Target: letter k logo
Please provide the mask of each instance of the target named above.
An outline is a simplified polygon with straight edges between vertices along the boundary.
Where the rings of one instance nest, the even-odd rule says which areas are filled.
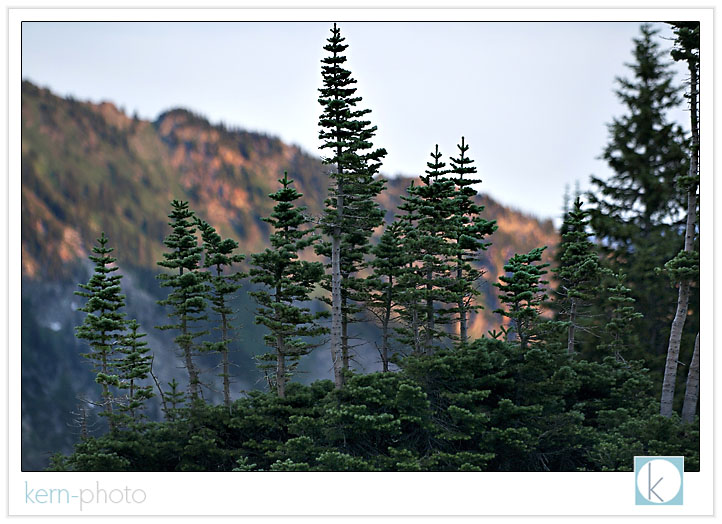
[[[681,505],[683,492],[683,457],[635,457],[636,493],[636,505]]]

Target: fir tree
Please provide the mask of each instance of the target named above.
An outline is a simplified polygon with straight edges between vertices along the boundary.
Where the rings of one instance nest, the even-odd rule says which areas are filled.
[[[627,361],[622,354],[628,354],[629,350],[639,345],[638,330],[637,325],[643,315],[634,308],[635,299],[630,296],[631,289],[623,285],[627,277],[623,274],[615,275],[616,285],[607,288],[607,302],[611,310],[608,321],[604,328],[598,348],[602,351],[611,353],[617,361]]]
[[[179,384],[174,377],[168,384],[169,388],[164,394],[166,401],[167,410],[165,414],[168,420],[172,421],[176,419],[181,408],[185,402],[186,396],[184,392],[179,388]]]
[[[131,421],[137,422],[140,417],[139,411],[143,409],[145,401],[153,397],[152,385],[143,385],[143,381],[148,378],[151,368],[152,356],[148,354],[150,350],[147,343],[143,339],[147,334],[139,332],[140,326],[134,318],[127,325],[128,332],[124,338],[120,351],[123,355],[117,365],[120,382],[120,388],[128,391],[126,403],[120,406],[121,411],[130,413]]]
[[[610,140],[602,155],[614,172],[608,180],[592,177],[595,190],[589,193],[592,229],[602,248],[602,253],[615,272],[624,271],[628,276],[628,286],[640,310],[645,312],[645,319],[640,323],[642,350],[634,358],[655,356],[657,362],[664,353],[668,330],[669,304],[673,303],[673,289],[653,270],[669,260],[679,250],[682,240],[679,227],[669,227],[676,222],[682,209],[683,194],[675,185],[677,174],[687,172],[686,140],[680,127],[668,121],[666,113],[680,104],[679,88],[673,84],[673,73],[655,39],[658,31],[645,23],[641,28],[641,36],[635,40],[634,63],[628,65],[634,75],[632,79],[619,78],[617,95],[627,109],[626,114],[613,120],[609,126]]]
[[[317,323],[324,313],[313,313],[310,309],[298,304],[310,301],[312,292],[323,276],[323,265],[319,262],[298,261],[298,254],[317,240],[311,228],[305,228],[307,221],[303,215],[304,207],[295,207],[293,203],[302,196],[291,186],[292,182],[284,172],[284,178],[279,181],[283,187],[269,197],[277,202],[270,217],[262,219],[275,229],[270,237],[271,247],[260,253],[251,255],[251,282],[264,285],[262,289],[250,293],[258,303],[256,323],[263,325],[270,331],[264,338],[266,345],[274,351],[263,360],[275,360],[275,385],[279,398],[285,397],[286,382],[301,357],[311,349],[311,343],[305,339],[325,334],[328,330]]]
[[[114,250],[108,246],[108,239],[103,231],[97,241],[97,245],[92,248],[93,255],[88,256],[95,265],[94,271],[87,284],[78,285],[85,291],[75,291],[76,295],[87,298],[86,304],[78,310],[86,313],[83,323],[76,328],[76,337],[88,341],[91,351],[83,356],[92,362],[97,382],[102,388],[102,397],[103,415],[107,417],[111,432],[116,426],[113,411],[115,396],[112,390],[120,385],[115,361],[126,328],[125,315],[120,310],[125,306],[125,296],[121,294],[120,280],[123,276],[114,274],[119,268],[114,265],[116,258],[110,255]]]
[[[349,280],[360,267],[372,230],[383,222],[383,214],[373,199],[384,187],[384,180],[374,178],[386,153],[384,149],[374,149],[371,142],[377,128],[363,118],[371,110],[356,108],[362,98],[355,96],[356,88],[351,86],[357,81],[351,77],[351,72],[343,67],[347,59],[342,53],[348,48],[335,23],[325,49],[330,54],[322,59],[323,86],[320,90],[319,102],[323,109],[319,122],[319,137],[323,142],[320,149],[328,149],[330,154],[322,160],[336,169],[329,174],[332,181],[322,224],[324,233],[330,237],[330,245],[321,245],[318,252],[331,256],[331,348],[336,388],[343,385],[343,369],[348,367],[348,343],[349,301],[354,300],[354,290],[359,288]]]
[[[400,222],[394,222],[387,226],[380,238],[378,244],[371,249],[373,257],[370,263],[373,271],[367,282],[368,290],[366,307],[375,315],[381,325],[382,336],[380,351],[383,372],[389,372],[391,326],[395,319],[395,312],[399,303],[399,277],[403,270],[406,258],[401,238],[402,230]]]
[[[699,22],[681,22],[674,25],[676,38],[672,56],[674,60],[687,62],[690,75],[689,93],[692,140],[688,174],[678,176],[678,186],[686,193],[687,202],[684,247],[665,267],[678,288],[677,306],[670,332],[662,391],[660,413],[669,418],[673,412],[673,403],[676,386],[676,374],[682,340],[682,335],[688,311],[691,284],[698,279],[699,254],[695,247],[697,207],[698,209],[697,189],[699,185],[699,109],[698,105],[699,73]],[[685,395],[684,420],[690,421],[689,413],[696,411],[696,397],[695,384],[699,380],[697,375],[687,382],[692,385],[692,396]],[[699,332],[695,342],[695,351],[692,358],[695,365],[690,365],[689,374],[699,373]],[[694,408],[689,407],[690,402],[694,402]]]
[[[543,287],[549,282],[541,279],[546,273],[547,263],[540,263],[545,247],[532,249],[528,254],[515,254],[503,268],[507,274],[500,276],[501,283],[492,284],[500,290],[499,300],[506,305],[506,309],[498,309],[494,312],[509,318],[512,324],[512,329],[516,334],[522,350],[526,350],[530,344],[538,342],[539,338],[536,331],[541,305],[547,297]]]
[[[416,224],[419,234],[417,255],[423,268],[425,283],[423,295],[426,305],[425,318],[424,349],[427,354],[432,354],[434,350],[434,340],[447,336],[442,327],[449,323],[451,312],[441,304],[453,302],[453,293],[449,290],[453,280],[451,275],[452,265],[451,256],[454,247],[447,235],[447,228],[456,211],[456,181],[445,177],[449,172],[445,163],[441,161],[441,154],[437,144],[433,153],[429,153],[433,160],[427,163],[426,175],[421,177],[421,185],[410,188],[410,198],[406,204],[416,206],[417,211]]]
[[[592,235],[587,231],[589,211],[582,209],[582,201],[577,196],[572,208],[565,213],[565,218],[561,228],[562,238],[557,254],[559,266],[553,269],[558,285],[555,291],[555,306],[558,318],[564,319],[567,329],[567,353],[572,354],[576,353],[575,347],[578,341],[578,330],[589,331],[588,319],[591,314],[588,310],[593,300],[599,294],[601,281],[604,271],[600,265],[595,246],[588,238]]]
[[[477,173],[476,167],[472,165],[474,161],[467,156],[469,147],[462,136],[461,143],[457,145],[459,157],[450,159],[451,174],[455,175],[456,193],[453,204],[454,210],[450,229],[455,243],[453,255],[455,267],[455,280],[452,287],[456,306],[452,311],[459,317],[459,338],[462,345],[468,342],[467,326],[469,313],[484,307],[474,303],[474,298],[480,294],[475,283],[484,274],[470,263],[477,261],[480,251],[487,249],[491,244],[483,240],[497,229],[495,221],[487,221],[480,216],[485,207],[475,204],[474,199],[477,193],[472,186],[481,182],[481,179],[469,178]]]
[[[209,277],[211,287],[209,298],[211,308],[220,318],[220,341],[212,344],[207,349],[221,353],[224,403],[227,408],[231,406],[230,389],[230,372],[229,347],[232,333],[231,322],[233,318],[233,311],[230,305],[230,298],[241,287],[240,280],[244,275],[242,273],[226,274],[226,271],[231,271],[234,264],[238,264],[244,260],[245,256],[233,253],[238,247],[238,242],[232,239],[223,239],[209,223],[199,220],[198,227],[202,234],[203,248],[205,254],[204,267],[214,271]]]
[[[175,323],[159,326],[163,330],[173,329],[178,331],[175,341],[181,351],[186,369],[189,375],[189,390],[191,402],[195,404],[200,398],[201,392],[200,372],[193,358],[199,349],[196,339],[208,333],[199,326],[200,321],[207,321],[206,308],[206,299],[208,288],[205,277],[200,269],[202,247],[198,245],[196,237],[195,216],[186,201],[172,200],[172,211],[170,215],[172,231],[163,242],[170,251],[163,254],[164,260],[157,262],[160,266],[178,272],[161,274],[157,277],[161,282],[161,286],[172,288],[167,298],[157,302],[161,305],[171,307],[168,317],[175,319]]]

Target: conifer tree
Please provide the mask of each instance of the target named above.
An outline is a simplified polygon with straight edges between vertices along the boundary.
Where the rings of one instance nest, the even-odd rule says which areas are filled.
[[[507,274],[500,276],[501,283],[492,284],[500,290],[499,300],[506,305],[506,309],[498,309],[493,311],[511,319],[512,329],[516,334],[522,350],[526,350],[531,344],[539,341],[536,331],[540,309],[543,302],[547,297],[544,287],[549,282],[541,279],[546,273],[547,263],[540,263],[545,247],[532,249],[528,254],[515,254],[503,268]]]
[[[484,274],[470,263],[478,259],[480,251],[487,249],[491,244],[483,240],[497,229],[495,221],[488,221],[481,217],[484,207],[473,202],[477,192],[472,186],[481,182],[481,179],[471,178],[477,171],[472,159],[467,156],[469,146],[463,137],[457,147],[459,151],[458,158],[450,158],[451,174],[455,175],[456,193],[453,203],[454,211],[450,226],[455,244],[453,255],[455,266],[455,280],[452,287],[456,306],[451,310],[459,318],[459,339],[462,344],[466,344],[468,339],[467,326],[469,313],[484,307],[474,303],[474,298],[480,294],[475,283]]]
[[[230,305],[230,298],[241,287],[240,280],[244,275],[239,272],[228,274],[233,268],[233,264],[238,264],[244,260],[245,256],[233,253],[238,247],[238,242],[232,239],[223,239],[209,223],[199,219],[198,227],[201,232],[205,256],[203,266],[216,273],[209,273],[210,287],[209,300],[211,304],[211,308],[220,318],[220,342],[208,344],[207,349],[221,354],[224,403],[227,408],[231,406],[230,387],[230,371],[229,346],[232,334],[231,322],[233,318],[233,311]]]
[[[165,392],[164,396],[166,399],[166,405],[168,410],[165,414],[168,420],[175,420],[182,405],[185,403],[186,397],[185,393],[179,388],[179,384],[174,377],[167,385],[171,388]]]
[[[386,227],[377,244],[371,250],[373,257],[370,263],[373,271],[367,282],[368,290],[366,307],[375,315],[381,325],[382,335],[381,346],[379,350],[382,362],[382,371],[389,372],[391,326],[395,319],[395,312],[399,303],[399,277],[404,267],[407,256],[404,251],[401,237],[402,229],[400,222],[393,222]]]
[[[680,127],[668,121],[667,112],[680,104],[679,88],[673,84],[673,72],[656,40],[657,31],[650,24],[643,24],[640,38],[635,39],[634,62],[628,65],[634,76],[630,79],[619,78],[617,95],[627,109],[626,114],[613,120],[609,126],[610,140],[602,155],[614,173],[608,180],[592,177],[595,188],[589,195],[592,228],[602,250],[603,258],[611,263],[611,268],[616,272],[624,271],[628,276],[628,286],[640,310],[646,313],[639,326],[643,351],[634,358],[644,357],[649,361],[652,356],[658,361],[665,352],[668,329],[669,304],[674,303],[674,292],[662,277],[654,272],[654,267],[660,267],[678,251],[682,241],[678,228],[669,226],[677,221],[683,206],[684,196],[675,183],[678,174],[687,171],[686,139]]]
[[[660,413],[669,418],[673,412],[673,403],[676,386],[677,364],[679,360],[683,329],[687,318],[691,283],[698,278],[699,262],[699,254],[695,247],[697,207],[697,189],[699,185],[699,112],[698,103],[699,59],[699,22],[684,22],[674,24],[676,38],[672,56],[674,60],[686,62],[690,73],[690,88],[689,93],[692,139],[688,174],[679,176],[677,181],[680,188],[686,193],[687,202],[684,247],[665,267],[678,288],[677,307],[670,331],[662,390]],[[689,367],[689,373],[699,373],[699,334],[696,336],[695,347],[697,353],[692,355],[697,364]],[[698,378],[693,377],[691,382],[693,390]],[[682,410],[688,412],[696,410],[696,398],[694,398],[695,408]],[[685,402],[689,403],[693,399],[686,395]]]
[[[324,49],[330,54],[322,59],[323,86],[320,90],[319,102],[323,109],[319,122],[319,137],[323,142],[320,149],[329,149],[329,155],[323,159],[324,164],[333,166],[334,170],[329,175],[332,181],[322,223],[323,231],[330,239],[330,245],[320,245],[319,253],[331,255],[331,349],[336,387],[341,388],[344,380],[343,369],[348,366],[348,343],[349,301],[353,299],[353,287],[349,280],[359,267],[367,248],[368,239],[373,229],[382,223],[383,214],[373,199],[384,187],[384,180],[374,178],[386,153],[384,149],[374,149],[371,141],[377,128],[363,118],[371,110],[356,108],[361,98],[355,95],[354,79],[344,65],[347,60],[343,53],[348,48],[335,23]]]
[[[434,341],[447,335],[440,326],[448,324],[451,312],[441,304],[453,302],[453,294],[450,290],[453,279],[451,273],[452,267],[451,255],[453,247],[447,233],[449,223],[456,211],[456,181],[445,177],[449,172],[441,158],[441,152],[436,144],[434,152],[430,153],[433,161],[427,163],[427,169],[421,178],[422,184],[411,188],[408,205],[416,206],[417,210],[416,226],[419,232],[418,249],[417,254],[423,267],[425,283],[423,297],[426,304],[425,316],[426,320],[424,343],[425,353],[432,354],[434,350]]]
[[[588,330],[588,319],[590,314],[588,309],[595,297],[599,294],[601,281],[604,271],[600,265],[594,244],[588,239],[591,235],[587,230],[589,211],[582,209],[583,202],[577,197],[572,208],[565,213],[565,218],[561,228],[562,240],[559,246],[558,255],[559,266],[553,269],[558,285],[555,291],[555,304],[559,318],[565,319],[567,326],[567,354],[574,354],[579,330]]]
[[[284,399],[286,382],[301,357],[309,352],[312,344],[306,339],[327,333],[327,329],[319,325],[319,320],[324,316],[324,312],[314,313],[307,307],[299,304],[311,300],[311,294],[324,275],[323,265],[319,262],[302,261],[298,259],[300,252],[317,240],[303,215],[304,207],[295,207],[294,202],[302,196],[291,186],[292,182],[284,172],[284,178],[279,181],[283,187],[269,197],[277,202],[270,217],[262,219],[275,229],[270,237],[271,247],[260,253],[251,255],[251,282],[264,285],[261,289],[250,293],[258,303],[256,323],[263,325],[269,330],[263,341],[274,351],[264,359],[275,360],[275,385],[279,397]]]
[[[176,322],[158,327],[163,330],[177,330],[179,334],[174,339],[180,349],[189,378],[189,387],[190,399],[193,404],[200,400],[201,390],[200,371],[193,358],[200,349],[196,339],[208,333],[198,323],[207,320],[206,309],[206,299],[208,288],[205,277],[200,269],[202,247],[197,243],[195,214],[190,209],[187,201],[172,200],[172,210],[170,215],[172,231],[163,242],[170,251],[163,253],[164,259],[157,264],[174,272],[161,274],[157,277],[161,282],[161,286],[172,289],[166,299],[158,301],[159,305],[168,306],[171,310],[168,316]]]
[[[91,351],[83,356],[92,362],[97,382],[102,388],[102,399],[103,415],[107,417],[109,426],[112,432],[116,427],[113,409],[115,396],[112,390],[120,385],[117,373],[116,358],[126,328],[125,315],[121,310],[125,304],[125,296],[121,294],[120,280],[123,276],[114,274],[119,268],[114,265],[116,258],[111,255],[113,249],[108,246],[108,239],[103,231],[91,251],[95,254],[88,257],[95,264],[94,271],[87,284],[79,284],[83,291],[75,291],[76,295],[87,298],[86,304],[78,310],[86,313],[83,323],[76,328],[76,337],[88,341]]]
[[[120,351],[123,355],[117,365],[120,382],[120,388],[128,391],[126,403],[120,406],[121,411],[128,412],[133,422],[137,422],[140,417],[139,411],[143,409],[145,401],[153,397],[152,385],[143,385],[143,381],[148,378],[151,368],[152,356],[148,354],[150,350],[147,343],[142,339],[147,335],[139,331],[141,327],[134,318],[127,325],[128,332],[125,336]]]
[[[616,284],[607,288],[607,303],[612,309],[609,315],[609,319],[604,328],[598,348],[602,351],[612,353],[617,361],[626,361],[623,355],[627,353],[629,349],[639,345],[637,324],[643,317],[642,313],[637,312],[634,306],[635,300],[630,295],[632,290],[625,286],[626,275],[618,273],[615,277]]]

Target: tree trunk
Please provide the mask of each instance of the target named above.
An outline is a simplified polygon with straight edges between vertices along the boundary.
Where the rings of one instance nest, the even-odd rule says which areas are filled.
[[[114,431],[115,425],[113,417],[112,398],[108,385],[103,380],[102,389],[102,394],[104,410],[107,416],[110,432]],[[101,372],[106,375],[109,374],[107,358],[107,351],[103,351],[101,355]],[[106,339],[105,332],[104,331],[102,339],[104,343]],[[104,309],[101,313],[101,318],[105,313]],[[108,346],[104,344],[104,348]]]
[[[392,305],[392,299],[391,297],[393,281],[392,277],[389,277],[389,281],[386,296],[385,310],[382,325],[382,360],[383,372],[389,372],[388,342],[388,334]]]
[[[431,355],[433,354],[433,336],[435,328],[434,300],[432,295],[433,285],[432,280],[433,276],[433,272],[432,268],[428,268],[426,277],[427,281],[426,287],[427,291],[427,325],[425,341],[425,350],[426,354]]]
[[[460,340],[461,344],[466,344],[467,340],[467,322],[466,307],[464,303],[463,291],[458,303],[460,332]],[[462,272],[461,259],[459,258],[457,269],[457,282],[461,285],[462,276]],[[461,292],[461,286],[460,289]]]
[[[673,401],[675,389],[677,366],[683,328],[688,312],[688,306],[690,282],[679,282],[679,289],[677,307],[670,334],[663,384],[660,408],[660,414],[669,418],[673,412]],[[697,75],[695,67],[690,67],[691,77],[691,86],[690,99],[691,109],[692,151],[690,160],[689,173],[690,179],[697,177],[698,167],[699,135],[697,113]],[[685,234],[684,251],[689,252],[693,250],[696,226],[697,186],[690,180],[688,195],[687,217]]]
[[[687,314],[688,301],[689,297],[689,282],[682,282],[679,286],[679,292],[676,312],[671,329],[664,374],[660,410],[661,415],[667,417],[671,417],[673,412],[673,402],[675,391],[677,369],[682,333]]]
[[[349,353],[348,330],[348,321],[347,298],[342,289],[342,304],[341,302],[342,319],[341,328],[342,332],[341,337],[342,359],[342,365],[344,370],[349,370]]]
[[[188,340],[187,327],[187,319],[185,313],[182,316],[181,327],[181,331],[183,338],[182,348],[183,350],[186,367],[189,374],[189,389],[192,405],[199,399],[199,374],[192,358],[192,342]]]
[[[285,389],[286,373],[284,347],[284,343],[282,338],[279,334],[277,337],[277,362],[276,377],[277,393],[279,398],[285,398]]]
[[[699,348],[700,344],[699,339],[699,332],[696,339],[693,353],[688,372],[684,402],[682,410],[682,421],[688,423],[693,421],[695,417],[697,408],[699,393],[699,383],[700,363]]]
[[[332,359],[334,370],[335,388],[340,389],[344,384],[341,350],[342,341],[341,322],[342,313],[341,308],[341,283],[340,260],[340,228],[337,226],[331,240],[332,246],[332,317],[330,337]]]
[[[224,403],[226,407],[230,409],[231,402],[230,395],[230,385],[229,362],[228,337],[228,321],[225,313],[222,313],[222,340],[224,344],[222,351],[222,365],[223,385]],[[224,302],[221,303],[221,308],[224,308]]]
[[[576,299],[572,297],[571,301],[570,316],[570,323],[568,333],[568,346],[567,351],[569,355],[573,355],[575,352],[574,348],[575,346],[575,326],[577,309]]]

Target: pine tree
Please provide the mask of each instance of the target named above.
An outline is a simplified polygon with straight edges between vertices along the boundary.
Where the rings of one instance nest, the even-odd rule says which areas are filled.
[[[177,418],[182,405],[185,403],[186,397],[185,393],[179,388],[179,384],[174,377],[167,385],[171,388],[165,392],[164,396],[166,399],[167,410],[165,414],[167,419],[172,421]]]
[[[284,399],[287,379],[295,368],[301,356],[307,354],[312,346],[306,339],[324,334],[329,330],[318,325],[325,312],[313,313],[309,308],[298,304],[310,301],[312,292],[323,276],[323,265],[319,262],[298,261],[299,253],[318,239],[310,228],[306,228],[307,220],[303,215],[304,207],[295,207],[293,203],[302,196],[291,186],[292,182],[284,172],[284,178],[279,181],[283,187],[269,197],[277,202],[270,217],[262,219],[275,229],[270,237],[271,247],[260,253],[251,255],[251,282],[264,285],[261,289],[250,293],[258,303],[256,323],[263,325],[270,331],[263,340],[274,352],[266,356],[265,361],[275,360],[275,385],[279,397]]]
[[[486,220],[481,217],[484,207],[473,202],[477,192],[472,186],[481,182],[481,179],[469,178],[477,173],[476,167],[472,165],[474,161],[467,156],[469,147],[462,136],[461,143],[457,145],[459,158],[450,158],[451,174],[455,175],[456,193],[453,204],[454,210],[450,229],[455,243],[453,255],[456,273],[452,291],[455,296],[456,307],[452,310],[459,318],[459,339],[462,344],[466,344],[468,339],[467,326],[469,313],[484,307],[474,303],[474,298],[480,294],[475,283],[484,274],[470,263],[477,261],[480,252],[487,249],[491,244],[483,240],[497,229],[495,222]]]
[[[391,327],[396,317],[396,310],[399,304],[399,278],[404,268],[406,257],[403,247],[401,235],[402,229],[400,222],[393,222],[386,227],[377,244],[371,250],[373,257],[370,263],[373,271],[367,282],[367,301],[366,306],[378,320],[381,325],[382,335],[379,351],[382,363],[382,371],[389,372]]]
[[[209,302],[211,303],[211,309],[219,316],[220,322],[219,329],[221,333],[220,341],[207,346],[209,350],[215,351],[221,354],[224,403],[227,408],[231,406],[230,389],[230,361],[229,356],[232,331],[233,310],[230,306],[230,300],[233,294],[241,287],[240,280],[244,275],[239,272],[227,275],[225,271],[231,271],[234,264],[238,264],[244,260],[245,256],[233,253],[238,247],[238,242],[232,239],[223,239],[209,223],[199,219],[198,227],[202,234],[203,248],[205,255],[203,266],[211,270],[215,270],[215,274],[209,274],[210,286]]]
[[[646,313],[640,325],[640,340],[643,344],[643,352],[634,358],[655,356],[657,361],[665,352],[664,344],[667,338],[669,306],[673,301],[673,291],[663,278],[654,273],[654,268],[661,266],[679,250],[682,240],[678,224],[673,227],[683,208],[683,195],[674,184],[677,174],[687,171],[686,142],[681,128],[667,120],[667,112],[680,104],[679,88],[673,84],[673,74],[655,38],[658,31],[645,23],[641,28],[641,36],[635,40],[634,63],[628,65],[634,75],[632,79],[618,79],[617,95],[627,109],[627,114],[613,120],[609,126],[610,140],[602,155],[614,173],[608,180],[592,177],[595,188],[589,195],[592,228],[604,255],[615,272],[623,271],[628,274],[628,285],[640,310]]]
[[[114,265],[116,258],[111,255],[113,248],[108,247],[108,239],[103,231],[91,251],[95,254],[88,257],[95,264],[94,271],[87,284],[78,285],[85,291],[75,291],[76,295],[87,298],[86,304],[78,310],[86,313],[83,323],[76,328],[76,337],[88,341],[91,351],[83,356],[92,362],[97,382],[102,388],[102,397],[103,415],[107,417],[110,430],[114,431],[116,426],[113,408],[115,397],[112,389],[120,386],[115,360],[126,328],[125,314],[119,310],[125,306],[125,296],[121,294],[120,280],[123,276],[114,274],[119,268]]]
[[[188,202],[173,200],[171,204],[172,210],[170,215],[172,231],[163,242],[170,251],[163,254],[164,259],[157,264],[178,273],[162,273],[157,277],[161,282],[161,286],[172,288],[167,298],[157,302],[161,305],[170,307],[171,311],[168,316],[175,319],[175,323],[159,326],[163,330],[173,329],[180,333],[174,339],[182,354],[189,377],[189,387],[190,399],[193,404],[200,400],[201,390],[200,372],[193,358],[199,349],[196,339],[208,333],[198,325],[207,319],[206,310],[206,299],[208,288],[204,274],[200,270],[200,266],[202,247],[197,244],[195,215],[189,208]]]
[[[611,310],[609,314],[609,320],[602,331],[601,340],[597,347],[603,352],[611,353],[617,361],[627,361],[622,354],[628,354],[629,350],[639,345],[638,326],[639,320],[643,318],[642,314],[636,311],[634,306],[635,300],[630,295],[631,289],[625,286],[626,275],[620,274],[614,276],[616,281],[614,286],[607,287],[607,303]]]
[[[547,297],[544,287],[549,282],[541,279],[546,273],[545,267],[549,267],[549,263],[540,263],[545,247],[532,249],[528,254],[515,254],[503,268],[507,274],[500,277],[501,283],[492,284],[500,290],[499,300],[506,305],[506,309],[498,309],[493,311],[511,319],[512,329],[516,334],[522,350],[526,350],[531,344],[540,341],[536,332],[541,305]]]
[[[583,202],[577,197],[572,208],[565,213],[565,218],[561,228],[562,238],[557,255],[559,266],[552,270],[558,283],[554,293],[557,317],[564,320],[567,326],[567,354],[575,354],[579,330],[589,330],[588,321],[591,314],[588,310],[593,300],[599,293],[602,275],[606,272],[601,268],[595,246],[589,239],[591,235],[587,230],[589,211],[582,209]]]
[[[143,339],[147,334],[139,332],[140,326],[134,318],[127,325],[128,332],[125,336],[120,351],[123,355],[117,364],[118,374],[120,382],[120,388],[128,391],[126,403],[120,406],[121,411],[130,413],[131,421],[136,422],[140,419],[139,411],[143,409],[145,401],[153,397],[152,385],[143,385],[142,382],[148,378],[151,368],[152,356],[148,354],[150,350],[147,343]]]
[[[445,163],[441,161],[441,152],[436,144],[434,152],[430,153],[433,161],[427,163],[427,169],[421,178],[422,184],[411,188],[409,204],[416,206],[416,226],[419,232],[418,247],[418,256],[423,268],[425,283],[423,298],[426,304],[425,318],[426,318],[424,345],[425,353],[430,354],[434,353],[434,340],[448,336],[442,327],[450,322],[451,311],[442,305],[454,301],[453,294],[450,290],[453,280],[451,273],[453,246],[447,234],[448,225],[456,213],[456,181],[445,177],[449,172]]]
[[[330,237],[330,245],[321,245],[318,252],[331,256],[331,348],[336,388],[341,388],[344,380],[343,370],[348,367],[348,343],[349,301],[354,301],[354,290],[359,288],[349,280],[360,268],[371,232],[382,223],[383,214],[373,199],[384,187],[384,180],[374,178],[386,153],[384,149],[374,149],[371,141],[377,128],[362,118],[371,110],[356,108],[362,98],[355,96],[356,88],[351,86],[357,82],[343,66],[347,59],[342,53],[348,48],[335,23],[325,49],[330,54],[322,59],[323,86],[319,102],[324,109],[319,120],[321,148],[330,150],[330,155],[323,159],[324,164],[334,166],[335,170],[329,174],[332,181],[322,223],[324,233]]]
[[[672,52],[672,56],[675,60],[687,62],[690,75],[690,88],[689,92],[692,138],[689,167],[689,173],[678,177],[678,185],[687,194],[687,202],[684,247],[665,267],[678,288],[678,296],[676,312],[671,327],[662,390],[660,413],[669,418],[673,412],[673,403],[676,386],[676,375],[684,326],[687,318],[691,283],[698,279],[699,263],[699,254],[695,247],[697,207],[697,189],[699,185],[699,115],[698,100],[699,58],[699,21],[675,24],[675,47]],[[689,373],[699,373],[699,332],[695,342],[696,354],[692,355],[697,364],[689,367]],[[687,413],[696,411],[696,397],[694,399],[695,408],[682,409]],[[693,377],[691,382],[693,390],[698,378]],[[693,399],[685,395],[685,404]]]

